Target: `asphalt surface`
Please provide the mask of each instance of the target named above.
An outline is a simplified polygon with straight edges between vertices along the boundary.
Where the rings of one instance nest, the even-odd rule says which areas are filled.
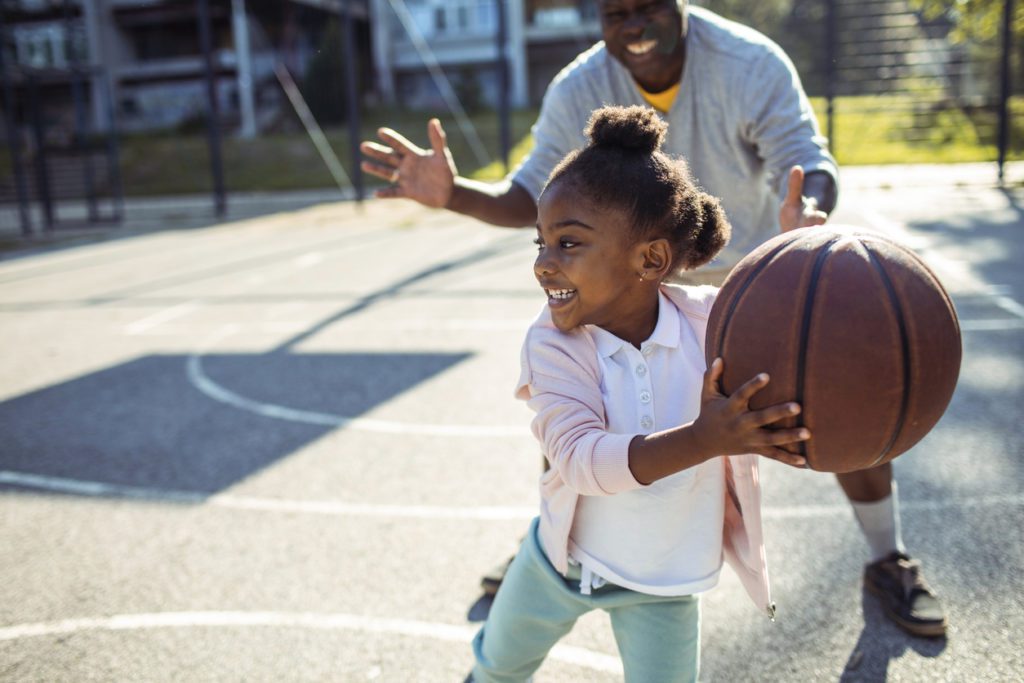
[[[182,214],[101,235],[11,252],[0,261],[0,611],[0,681],[461,681],[470,667],[480,576],[512,551],[536,509],[539,454],[528,431],[529,412],[511,397],[523,330],[544,302],[530,272],[532,231],[501,230],[404,202],[324,203],[220,224]],[[1024,426],[1024,191],[996,189],[988,177],[963,168],[849,171],[836,221],[882,230],[914,247],[946,283],[962,320],[965,355],[960,381],[949,411],[924,441],[896,461],[905,539],[949,609],[949,635],[939,640],[911,638],[889,623],[859,580],[868,549],[832,476],[764,465],[766,534],[778,617],[772,624],[749,602],[730,570],[704,600],[703,681],[1021,681],[1024,622]],[[599,612],[583,618],[536,675],[540,683],[622,680],[608,618]]]

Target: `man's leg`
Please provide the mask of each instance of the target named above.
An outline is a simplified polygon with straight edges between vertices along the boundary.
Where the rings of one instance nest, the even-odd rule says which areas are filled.
[[[835,475],[851,504],[871,552],[871,562],[866,565],[864,577],[865,587],[879,598],[887,614],[899,625],[911,634],[922,636],[944,636],[947,621],[941,602],[924,579],[920,562],[909,557],[903,544],[899,517],[898,488],[893,478],[893,466],[888,463],[879,467]]]

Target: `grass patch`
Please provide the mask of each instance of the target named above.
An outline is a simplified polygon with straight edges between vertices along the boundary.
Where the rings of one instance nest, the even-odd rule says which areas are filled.
[[[990,108],[960,109],[916,105],[904,96],[843,98],[836,102],[834,150],[841,165],[994,161],[997,155],[996,145],[997,113]],[[313,144],[302,130],[286,134],[270,134],[246,141],[228,135],[223,138],[224,179],[230,192],[276,191],[334,187],[334,182]],[[206,137],[201,133],[133,135],[121,139],[123,185],[128,196],[166,195],[209,192],[212,185]],[[491,160],[481,164],[451,115],[440,114],[457,167],[462,174],[480,180],[498,180],[506,174],[499,157],[499,120],[495,112],[486,111],[471,115],[471,121]],[[360,139],[376,139],[376,128],[386,125],[397,130],[422,147],[427,147],[426,121],[434,114],[383,109],[364,112]],[[537,115],[536,108],[513,112],[511,119],[512,148],[509,163],[514,167],[533,147],[529,130]],[[1012,123],[1010,159],[1024,159],[1024,98],[1015,98],[1010,102]],[[325,130],[329,142],[347,171],[353,168],[346,128]],[[11,184],[8,149],[0,149],[0,184]],[[824,99],[811,100],[823,129],[827,126]],[[367,177],[370,186],[379,182]]]

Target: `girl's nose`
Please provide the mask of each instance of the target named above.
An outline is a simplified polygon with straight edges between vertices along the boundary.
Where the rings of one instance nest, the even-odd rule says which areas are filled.
[[[535,275],[539,277],[553,273],[555,269],[550,258],[543,253],[540,253],[535,260],[534,267]]]

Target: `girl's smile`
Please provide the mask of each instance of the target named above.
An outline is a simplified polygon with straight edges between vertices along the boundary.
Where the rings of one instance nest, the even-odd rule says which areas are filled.
[[[534,267],[536,278],[546,294],[552,321],[559,330],[568,331],[584,324],[598,325],[625,340],[638,345],[652,333],[657,320],[657,288],[655,283],[642,281],[638,274],[644,269],[646,242],[632,240],[628,213],[615,207],[599,206],[583,197],[570,183],[555,182],[544,191],[538,205],[538,254]]]

